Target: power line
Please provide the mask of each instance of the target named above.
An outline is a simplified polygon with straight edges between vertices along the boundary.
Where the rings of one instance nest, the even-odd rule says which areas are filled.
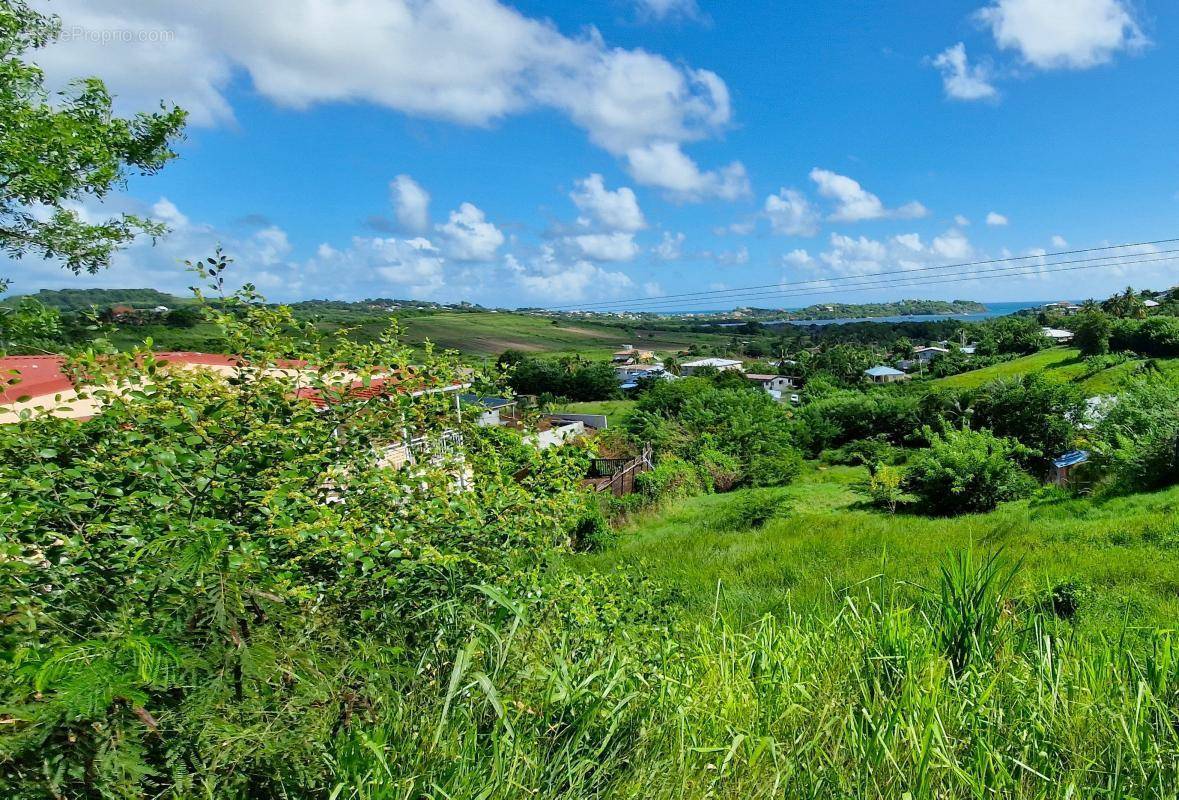
[[[956,276],[953,281],[941,281],[931,280],[942,276],[934,275],[919,279],[907,273],[902,279],[916,282],[899,283],[893,279],[881,280],[881,274],[843,277],[841,283],[833,283],[808,289],[775,290],[731,295],[716,299],[744,301],[761,297],[813,296],[833,292],[841,292],[862,286],[869,288],[882,288],[916,286],[959,281],[964,282],[991,277],[1014,277],[1029,276],[1048,271],[1069,271],[1065,270],[1049,270],[1045,268],[1069,265],[1088,265],[1083,268],[1098,268],[1126,266],[1166,259],[1153,258],[1172,254],[1179,254],[1179,248],[1152,253],[1130,256],[1103,256],[1084,259],[1064,260],[1042,264],[1025,264],[1000,266]],[[649,298],[641,305],[637,304],[629,307],[642,311],[651,310],[641,306],[667,306],[666,298]],[[851,283],[847,281],[873,281],[869,284]],[[1153,259],[1142,260],[1147,254]],[[682,306],[682,300],[675,305]]]
[[[964,283],[979,280],[990,280],[1008,278],[1031,277],[1038,275],[1126,266],[1136,266],[1144,264],[1179,261],[1179,256],[1172,255],[1159,258],[1141,259],[1095,264],[1084,264],[1056,269],[1044,269],[1038,266],[1028,265],[1007,268],[998,274],[986,275],[955,276],[936,280],[923,280],[919,282],[902,283],[890,282],[835,287],[842,293],[873,290],[890,287],[921,286],[954,283]],[[828,289],[817,289],[787,293],[787,296],[814,296],[826,293]],[[644,310],[653,313],[663,309],[649,308]],[[730,299],[747,299],[744,295]],[[667,310],[674,310],[676,306],[668,306]],[[1012,273],[1013,269],[1025,271]]]
[[[1179,237],[1157,240],[1060,251],[1053,252],[930,266],[911,269],[903,269],[877,273],[875,277],[894,275],[911,275],[915,273],[942,270],[959,269],[996,264],[1021,262],[1033,259],[1053,259],[1064,256],[1124,249],[1134,247],[1146,247],[1179,242]],[[761,289],[769,289],[820,283],[829,284],[859,276],[846,276],[842,278],[823,279],[765,284],[725,289],[680,293],[664,296],[658,300],[693,298],[723,297],[729,294]],[[565,304],[549,307],[553,310],[598,308],[605,306],[614,306],[651,301],[650,296],[597,302]],[[1148,253],[1128,255],[1150,255]]]

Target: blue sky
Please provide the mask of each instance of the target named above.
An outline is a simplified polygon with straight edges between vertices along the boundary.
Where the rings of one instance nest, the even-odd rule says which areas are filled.
[[[53,82],[90,73],[106,78],[124,112],[175,101],[193,113],[180,158],[158,176],[136,180],[104,206],[85,202],[78,212],[91,217],[131,208],[168,222],[173,232],[156,244],[136,243],[103,275],[78,279],[51,265],[28,260],[0,266],[20,290],[81,285],[187,287],[179,262],[204,255],[219,241],[238,259],[237,272],[275,299],[407,297],[508,306],[573,304],[646,297],[644,308],[674,307],[664,294],[807,280],[834,282],[777,304],[932,297],[998,300],[1102,296],[1127,284],[1161,287],[1177,283],[1170,263],[948,285],[916,285],[916,277],[860,292],[838,291],[838,282],[895,270],[1179,236],[1179,103],[1171,86],[1179,70],[1179,7],[1161,0],[973,0],[969,2],[800,3],[619,0],[553,3],[482,0],[213,0],[193,5],[127,0],[60,0],[37,4],[63,17],[64,41],[35,56]]]

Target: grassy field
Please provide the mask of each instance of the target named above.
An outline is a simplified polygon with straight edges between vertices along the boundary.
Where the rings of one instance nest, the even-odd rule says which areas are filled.
[[[611,401],[577,402],[561,404],[553,409],[556,411],[561,411],[570,413],[591,414],[601,414],[606,416],[609,428],[615,428],[621,425],[624,419],[628,416],[635,406],[635,400],[615,400]]]
[[[1077,383],[1087,395],[1109,394],[1115,392],[1124,381],[1145,363],[1145,359],[1135,359],[1113,367],[1093,373],[1081,356],[1079,350],[1074,348],[1051,348],[1025,357],[937,380],[937,384],[958,388],[974,388],[999,379],[1008,379],[1036,372],[1040,372],[1055,380]],[[1165,371],[1179,371],[1179,359],[1156,361]]]
[[[943,519],[887,514],[858,507],[860,498],[850,487],[865,476],[861,468],[814,468],[795,484],[783,489],[745,491],[690,499],[648,518],[622,533],[621,546],[605,554],[579,557],[581,567],[605,570],[619,565],[642,571],[670,584],[692,616],[708,616],[718,609],[735,625],[748,624],[769,613],[784,619],[791,611],[830,617],[881,573],[910,584],[930,585],[935,581],[938,561],[952,548],[1003,549],[1011,559],[1023,561],[1016,592],[1025,599],[1046,598],[1053,587],[1072,585],[1081,599],[1077,628],[1092,633],[1121,630],[1122,626],[1174,627],[1179,609],[1179,490],[1107,500],[1059,499],[1012,503],[990,514]],[[776,516],[759,528],[749,528],[749,516],[764,508],[776,508]]]
[[[605,357],[623,345],[630,344],[664,353],[684,349],[691,345],[727,342],[725,337],[708,334],[678,333],[628,329],[590,323],[557,323],[545,318],[506,313],[441,313],[407,318],[404,322],[408,341],[415,344],[427,339],[441,347],[476,355],[497,355],[508,348],[528,353],[561,353]]]

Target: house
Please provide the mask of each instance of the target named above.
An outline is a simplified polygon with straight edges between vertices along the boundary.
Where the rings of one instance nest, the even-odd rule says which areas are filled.
[[[758,385],[776,399],[780,400],[786,391],[800,388],[801,379],[791,376],[750,373],[746,373],[745,378],[753,383]]]
[[[1072,341],[1074,334],[1067,330],[1044,327],[1041,331],[1043,335],[1053,340],[1054,344],[1066,344]]]
[[[621,389],[632,389],[638,387],[638,381],[644,379],[660,379],[667,380],[675,377],[661,365],[657,364],[631,364],[615,366],[615,369]]]
[[[1068,486],[1074,481],[1073,470],[1089,461],[1089,451],[1077,450],[1065,454],[1054,460],[1050,470],[1048,479],[1050,483],[1063,488]]]
[[[462,405],[473,407],[478,414],[476,422],[480,427],[498,427],[504,424],[501,414],[509,413],[516,407],[517,401],[513,399],[494,397],[482,397],[472,394],[462,394],[458,396]]]
[[[922,363],[928,363],[938,357],[949,354],[949,348],[938,346],[926,346],[924,347],[918,347],[914,349],[914,359]]]
[[[1042,308],[1043,313],[1054,313],[1066,316],[1071,316],[1080,312],[1083,308],[1076,304],[1066,301],[1057,301],[1059,302],[1045,304]]]
[[[633,364],[653,361],[655,356],[654,352],[649,350],[641,350],[629,345],[627,345],[612,354],[612,362],[616,364]]]
[[[714,358],[705,358],[683,363],[680,366],[681,375],[690,376],[700,369],[714,369],[718,371],[743,371],[743,362],[737,360],[712,357]]]
[[[911,377],[901,371],[887,366],[879,365],[864,371],[867,380],[876,384],[887,384],[907,380]]]
[[[1161,305],[1157,301],[1148,299],[1144,301],[1143,305],[1147,308],[1156,308]]]

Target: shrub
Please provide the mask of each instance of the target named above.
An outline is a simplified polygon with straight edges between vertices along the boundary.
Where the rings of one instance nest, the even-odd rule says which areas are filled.
[[[746,484],[755,487],[763,487],[784,486],[793,481],[802,471],[803,461],[800,453],[792,449],[782,451],[756,454],[751,459],[747,469]]]
[[[701,493],[703,489],[698,472],[690,463],[674,456],[664,456],[652,470],[635,476],[635,486],[639,493],[650,501],[656,501],[678,497],[684,497]]]
[[[1082,356],[1101,356],[1110,353],[1110,341],[1113,330],[1113,322],[1109,315],[1099,310],[1090,310],[1079,316],[1073,329],[1074,335],[1074,345],[1080,348]]]
[[[698,460],[701,470],[702,478],[713,491],[720,492],[727,492],[736,486],[744,477],[740,463],[734,457],[714,449],[710,448],[701,452]]]
[[[1132,383],[1106,411],[1104,418],[1098,423],[1093,433],[1098,463],[1107,470],[1112,488],[1122,491],[1137,491],[1161,488],[1179,482],[1179,392],[1173,383],[1154,377],[1141,377]]]
[[[874,506],[894,513],[897,506],[905,497],[904,486],[905,473],[901,468],[884,464],[876,465],[863,489]]]
[[[610,548],[617,540],[617,535],[604,514],[599,504],[594,497],[584,511],[573,530],[571,538],[573,549],[578,552],[600,552]]]
[[[949,430],[944,434],[929,432],[930,448],[916,455],[908,475],[907,488],[915,494],[927,512],[938,515],[948,515],[992,511],[1001,502],[1029,496],[1035,490],[1036,482],[1017,465],[1030,454],[1028,449],[1015,440],[997,437],[991,431]]]
[[[1073,448],[1077,433],[1074,421],[1083,419],[1087,409],[1082,393],[1075,385],[1058,383],[1039,374],[1032,374],[1009,380],[990,383],[966,398],[972,407],[971,426],[977,429],[988,429],[998,436],[1015,439],[1027,448],[1019,457],[1023,467],[1046,470],[1051,459]]]

